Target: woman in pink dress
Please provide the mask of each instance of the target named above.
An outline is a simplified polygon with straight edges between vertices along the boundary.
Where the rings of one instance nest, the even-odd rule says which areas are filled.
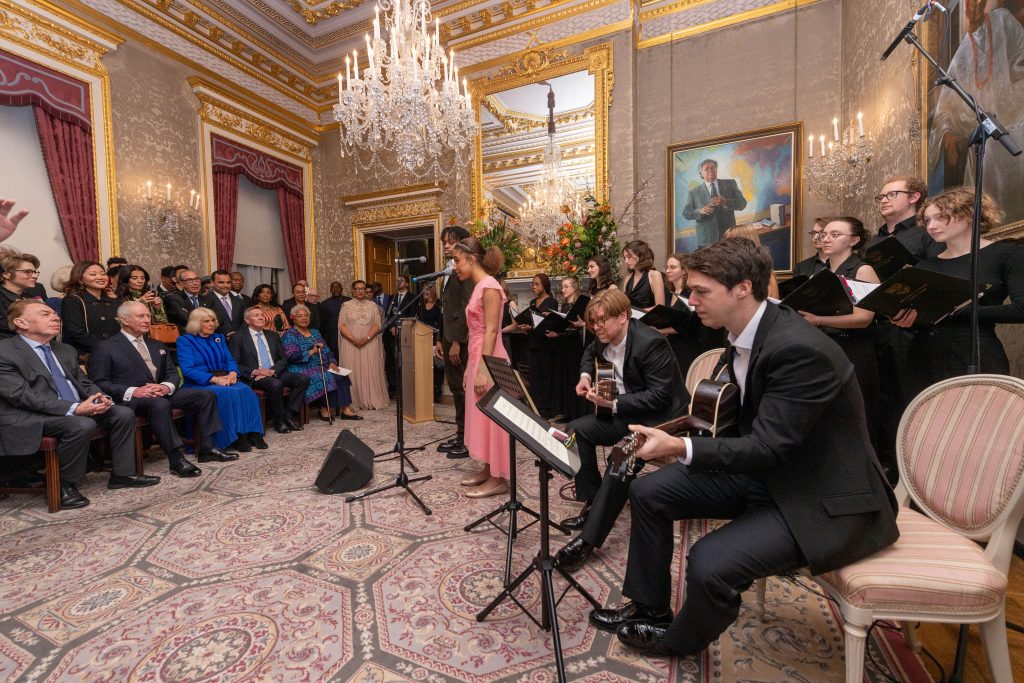
[[[461,485],[475,487],[466,494],[473,499],[508,493],[507,478],[509,474],[509,436],[477,408],[477,402],[493,383],[481,356],[488,355],[509,359],[501,340],[500,329],[505,296],[501,286],[493,276],[502,269],[503,253],[493,246],[485,251],[478,238],[469,237],[455,244],[453,251],[457,276],[462,281],[469,279],[474,283],[474,289],[466,310],[469,356],[464,376],[466,409],[464,441],[471,457],[484,463],[484,467],[461,481]]]

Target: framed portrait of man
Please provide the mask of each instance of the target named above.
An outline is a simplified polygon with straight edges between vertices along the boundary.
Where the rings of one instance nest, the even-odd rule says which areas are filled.
[[[728,232],[756,238],[769,249],[777,272],[790,272],[798,256],[796,235],[800,224],[799,213],[802,124],[797,122],[761,129],[672,145],[668,147],[668,252],[689,252],[723,238]]]
[[[1024,0],[952,0],[946,14],[935,13],[924,26],[924,45],[986,112],[995,116],[1020,146],[1024,143]],[[922,148],[922,163],[931,196],[951,187],[974,185],[976,177],[974,151],[967,143],[978,124],[974,113],[951,89],[935,84],[935,68],[926,62],[922,74],[924,144]],[[1006,214],[999,234],[1019,234],[1024,228],[1024,156],[1013,157],[996,141],[990,141],[986,148],[983,189]]]

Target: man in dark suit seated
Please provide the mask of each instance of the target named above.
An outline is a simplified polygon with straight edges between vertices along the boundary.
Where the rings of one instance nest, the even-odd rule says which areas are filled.
[[[620,289],[608,289],[596,294],[587,306],[586,315],[598,337],[584,351],[580,367],[581,377],[575,391],[599,407],[611,409],[612,415],[588,415],[569,422],[568,428],[576,437],[581,467],[575,478],[576,499],[586,504],[580,514],[563,521],[563,525],[571,529],[585,529],[581,537],[590,548],[601,546],[625,502],[625,490],[607,500],[610,491],[602,485],[602,478],[597,461],[596,446],[612,446],[629,433],[628,425],[635,423],[654,425],[663,423],[684,412],[689,399],[673,352],[665,336],[632,318],[629,298]],[[614,365],[618,396],[614,401],[599,397],[594,384],[595,362],[599,358]],[[592,503],[598,500],[602,503],[594,509],[593,521],[589,519]]]
[[[181,289],[164,297],[164,303],[168,321],[178,326],[180,334],[184,334],[190,312],[202,305],[200,299],[201,279],[193,270],[183,269],[178,272],[177,279]]]
[[[214,311],[218,319],[218,325],[216,332],[230,339],[233,334],[243,326],[246,306],[242,298],[231,290],[231,274],[225,270],[216,270],[211,275],[211,289],[199,299],[201,305]]]
[[[623,595],[632,600],[619,609],[594,609],[589,620],[599,629],[616,632],[620,641],[650,656],[686,656],[699,654],[738,617],[742,594],[757,578],[791,573],[806,565],[815,575],[855,562],[893,543],[899,535],[895,520],[896,503],[868,438],[863,401],[850,361],[838,345],[792,310],[766,301],[772,265],[768,251],[743,238],[726,239],[694,252],[687,261],[689,300],[706,326],[727,329],[731,346],[725,357],[742,397],[737,437],[679,438],[653,428],[630,425],[647,439],[636,455],[642,459],[669,459],[672,463],[633,483],[630,493],[632,528]],[[703,518],[733,520],[697,541],[687,555],[685,601],[674,619],[670,609],[674,521]]]
[[[244,304],[244,308],[246,309],[253,305],[251,298],[243,292],[245,281],[244,275],[241,272],[235,271],[230,273],[231,291],[236,295],[241,298]]]
[[[279,335],[265,332],[267,317],[259,307],[251,307],[244,312],[246,326],[229,340],[228,347],[238,364],[240,380],[265,393],[267,412],[278,433],[286,433],[303,430],[303,426],[295,417],[301,409],[310,379],[303,375],[287,371],[288,360],[285,356]],[[286,410],[282,392],[286,386],[290,391]]]
[[[77,353],[73,347],[52,341],[60,331],[62,321],[49,306],[36,300],[21,300],[13,303],[8,312],[9,324],[17,334],[0,342],[0,453],[7,455],[31,455],[37,451],[43,435],[59,439],[58,456],[60,463],[60,495],[62,508],[79,508],[89,504],[89,500],[79,492],[77,486],[86,478],[88,449],[97,424],[102,425],[109,435],[112,469],[108,484],[110,489],[151,486],[159,483],[160,477],[134,474],[134,415],[131,410],[114,404],[79,368]]]
[[[185,458],[183,443],[173,424],[172,409],[177,408],[194,415],[197,431],[202,430],[198,455],[199,462],[235,460],[238,456],[215,449],[212,436],[221,428],[214,393],[198,389],[180,387],[180,375],[167,349],[162,343],[144,338],[150,329],[151,317],[148,306],[136,301],[121,303],[117,313],[122,332],[105,340],[96,347],[89,360],[89,374],[96,384],[117,403],[128,407],[137,415],[147,417],[158,444],[167,456],[171,472],[181,477],[196,477],[202,471]]]

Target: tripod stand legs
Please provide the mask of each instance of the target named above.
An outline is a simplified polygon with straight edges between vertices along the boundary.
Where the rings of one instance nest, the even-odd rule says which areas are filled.
[[[389,489],[396,488],[401,488],[405,490],[422,509],[426,515],[431,515],[432,511],[416,494],[409,486],[408,484],[432,479],[432,475],[426,475],[410,479],[403,469],[399,474],[395,482],[391,484],[385,485],[357,495],[346,497],[346,501],[350,503]]]

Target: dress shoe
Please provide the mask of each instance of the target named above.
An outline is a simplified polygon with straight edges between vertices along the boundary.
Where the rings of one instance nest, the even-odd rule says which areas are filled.
[[[461,443],[461,439],[456,437],[440,443],[437,447],[437,451],[446,453],[452,449],[455,445]]]
[[[252,448],[248,440],[245,435],[239,434],[236,440],[228,446],[228,449],[245,453],[251,452]]]
[[[572,530],[579,530],[584,526],[591,508],[591,503],[587,502],[578,515],[572,516],[562,520],[561,525],[566,528]]]
[[[667,609],[659,610],[631,601],[626,603],[618,609],[598,609],[592,610],[589,616],[589,622],[598,629],[609,632],[616,632],[622,625],[633,622],[642,622],[655,625],[666,626],[672,621],[673,617],[671,610]]]
[[[292,419],[287,419],[282,421],[284,427],[285,427],[291,431],[301,431],[305,428],[301,424],[297,422]]]
[[[187,460],[183,458],[170,464],[170,471],[171,473],[183,478],[188,478],[200,476],[202,472],[202,470]]]
[[[339,415],[339,419],[344,420],[354,420],[356,421],[364,419],[363,416],[356,414],[348,414],[342,413]]]
[[[587,561],[593,553],[594,547],[579,537],[571,541],[558,552],[554,559],[555,566],[560,568],[567,572],[574,572],[581,568]]]
[[[465,477],[460,481],[460,485],[465,486],[477,486],[487,481],[490,477],[489,472],[481,470]]]
[[[465,493],[467,498],[483,498],[498,495],[503,495],[508,493],[508,483],[503,480],[498,484],[487,486],[479,486]]]
[[[197,458],[198,461],[202,463],[207,462],[227,462],[236,460],[239,458],[238,454],[234,453],[225,452],[215,448],[205,450],[201,451]]]
[[[332,418],[331,418],[330,414],[326,415],[326,416],[322,413],[318,412],[318,415],[319,419],[326,422],[330,422]]]
[[[90,505],[90,500],[80,493],[75,484],[69,483],[61,482],[60,487],[60,504],[62,509],[71,509],[80,508]]]
[[[116,475],[112,474],[108,480],[107,489],[138,488],[152,486],[157,484],[161,481],[160,477],[147,475]]]
[[[251,446],[260,450],[265,450],[269,448],[268,444],[265,441],[262,434],[256,433],[255,432],[247,434],[247,439]]]
[[[663,657],[671,657],[675,654],[664,641],[666,630],[666,625],[660,625],[642,621],[636,621],[623,624],[616,631],[619,641],[646,656]]]
[[[274,428],[276,432],[282,434],[287,434],[292,432],[293,430],[288,427],[285,421],[281,420],[274,423]]]
[[[462,442],[461,442],[454,446],[446,452],[446,457],[449,459],[461,459],[469,457],[469,451]]]

